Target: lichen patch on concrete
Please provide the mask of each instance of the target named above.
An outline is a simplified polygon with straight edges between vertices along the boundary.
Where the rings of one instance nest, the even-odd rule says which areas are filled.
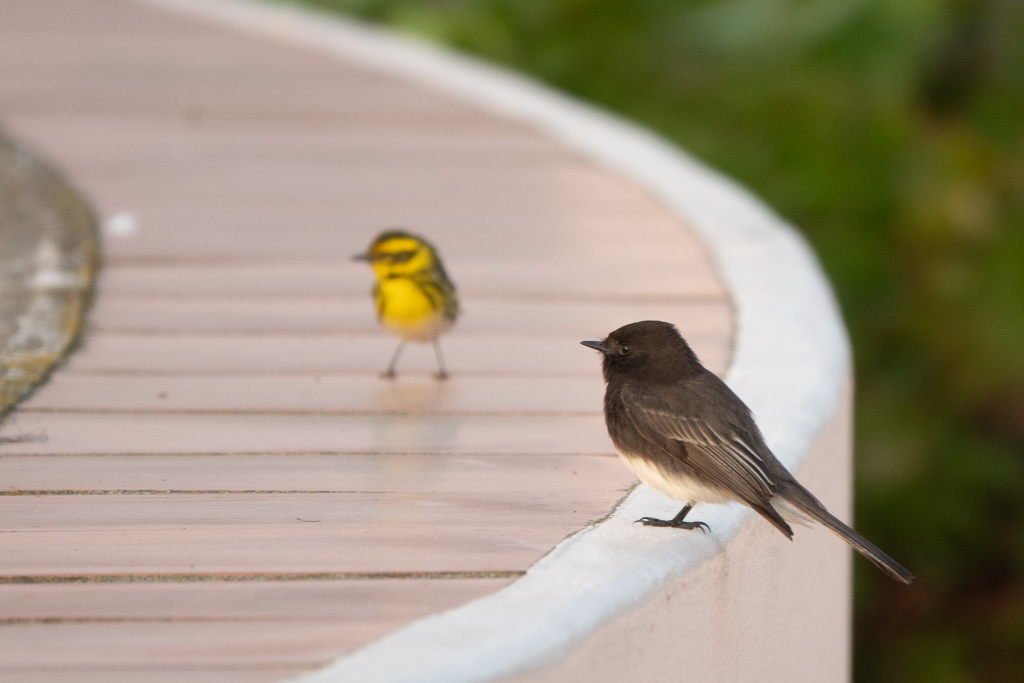
[[[88,203],[53,169],[8,139],[0,132],[0,418],[41,383],[70,350],[82,329],[99,263],[99,248],[95,215]]]

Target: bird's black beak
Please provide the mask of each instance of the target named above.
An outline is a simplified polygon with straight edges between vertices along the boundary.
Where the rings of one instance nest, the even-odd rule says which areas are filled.
[[[352,256],[352,261],[361,261],[366,262],[370,261],[370,256],[367,252],[366,254],[359,254]]]
[[[592,348],[599,351],[603,353],[607,353],[608,349],[604,347],[602,341],[581,341],[580,343],[585,346]]]

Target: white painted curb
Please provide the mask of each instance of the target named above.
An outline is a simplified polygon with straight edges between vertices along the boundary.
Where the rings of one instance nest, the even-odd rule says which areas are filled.
[[[402,76],[466,100],[501,117],[523,121],[650,191],[697,230],[711,252],[738,309],[736,347],[726,381],[752,409],[771,449],[790,470],[798,469],[816,435],[837,411],[850,363],[848,340],[834,297],[812,251],[800,235],[751,194],[648,131],[528,79],[420,41],[297,8],[243,0],[140,0],[335,54],[349,61]],[[668,535],[633,526],[632,522],[643,515],[674,515],[679,505],[641,485],[607,521],[567,539],[511,586],[457,609],[422,619],[346,656],[326,668],[301,678],[304,683],[404,683],[421,682],[467,683],[487,681],[558,661],[604,624],[650,598],[669,579],[687,573],[718,552],[734,537],[750,510],[737,504],[702,507],[699,516],[713,529],[713,534]]]

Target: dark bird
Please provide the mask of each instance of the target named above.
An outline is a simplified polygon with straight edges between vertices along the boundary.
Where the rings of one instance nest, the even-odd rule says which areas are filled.
[[[603,353],[603,373],[607,386],[604,404],[606,424],[615,447],[633,473],[651,488],[685,504],[672,521],[645,517],[637,521],[649,526],[707,530],[705,522],[684,520],[694,504],[738,501],[751,507],[791,540],[794,532],[780,513],[789,506],[827,527],[891,577],[906,584],[913,580],[912,574],[834,516],[785,469],[768,448],[748,408],[722,380],[702,366],[697,357],[672,324],[658,321],[642,321],[620,327],[602,341],[580,342]]]

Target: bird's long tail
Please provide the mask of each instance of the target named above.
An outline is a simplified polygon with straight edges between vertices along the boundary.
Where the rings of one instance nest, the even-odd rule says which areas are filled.
[[[914,578],[912,574],[889,556],[852,529],[829,513],[819,501],[798,483],[793,482],[783,486],[778,495],[802,512],[831,530],[884,572],[896,580],[906,584],[911,583]]]

